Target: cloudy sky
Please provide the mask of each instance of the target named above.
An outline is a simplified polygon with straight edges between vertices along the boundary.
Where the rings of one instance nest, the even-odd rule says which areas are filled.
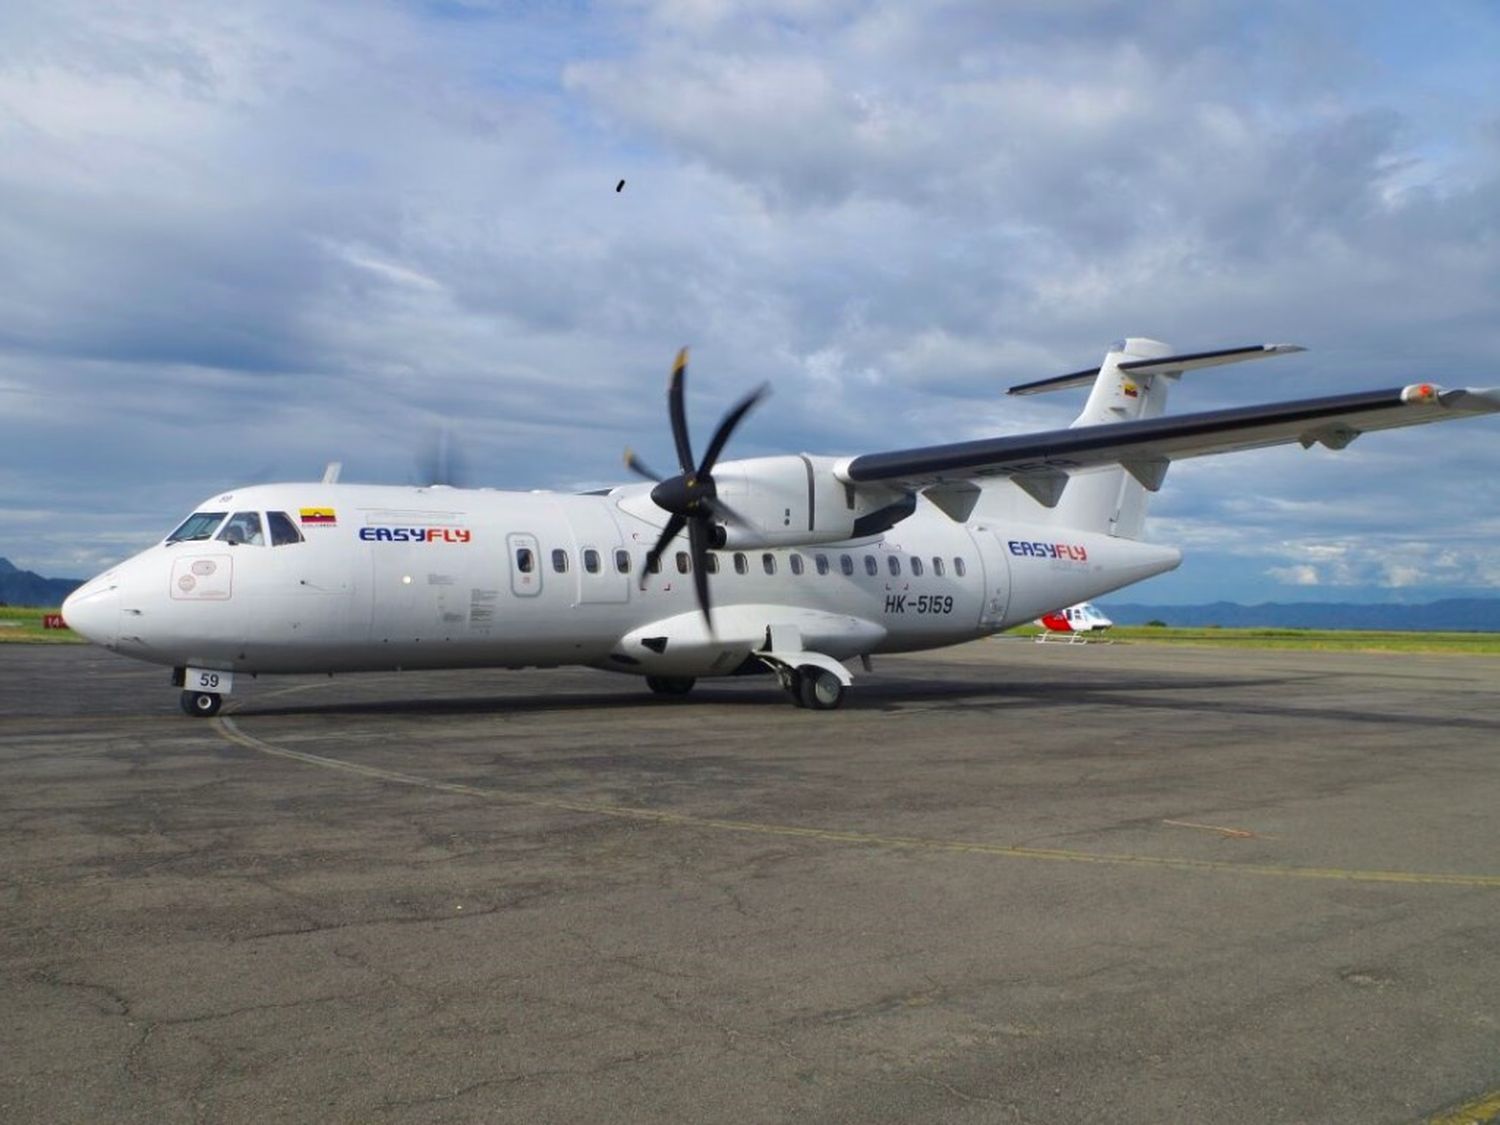
[[[671,462],[662,389],[674,349],[692,344],[690,411],[700,434],[747,387],[767,379],[776,393],[743,429],[730,454],[865,452],[1066,425],[1080,404],[1069,394],[1007,400],[1005,386],[1087,366],[1121,335],[1150,335],[1185,351],[1282,340],[1309,346],[1307,354],[1189,376],[1172,402],[1183,411],[1433,380],[1448,386],[1500,386],[1500,12],[1493,0],[1111,4],[1095,0],[1004,0],[919,4],[881,0],[696,0],[140,3],[10,0],[0,13],[0,555],[50,576],[85,576],[157,539],[202,498],[238,483],[315,478],[337,458],[347,480],[417,482],[443,429],[459,444],[467,484],[571,489],[618,481],[627,443],[661,465]],[[1175,465],[1147,533],[1188,550],[1182,570],[1137,589],[1142,601],[1413,600],[1500,590],[1500,418],[1365,437],[1343,453],[1282,449]]]

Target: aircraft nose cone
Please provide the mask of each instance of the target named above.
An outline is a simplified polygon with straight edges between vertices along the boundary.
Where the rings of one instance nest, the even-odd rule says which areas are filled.
[[[95,643],[112,648],[119,640],[120,598],[118,589],[114,581],[88,583],[68,597],[61,608],[62,615],[69,628]]]

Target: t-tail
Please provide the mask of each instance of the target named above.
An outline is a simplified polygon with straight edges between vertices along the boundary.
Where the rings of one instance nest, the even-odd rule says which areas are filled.
[[[1168,345],[1148,338],[1134,337],[1113,343],[1100,366],[1010,388],[1010,394],[1027,395],[1092,385],[1088,400],[1070,428],[1096,427],[1158,417],[1164,413],[1169,388],[1185,371],[1262,358],[1305,350],[1295,345],[1257,345],[1175,356]],[[1136,540],[1141,536],[1150,494],[1161,488],[1169,463],[1167,459],[1143,457],[1084,469],[1050,479],[1039,477],[1035,482],[1015,481],[1043,505],[1036,521],[1047,525],[1099,532]]]

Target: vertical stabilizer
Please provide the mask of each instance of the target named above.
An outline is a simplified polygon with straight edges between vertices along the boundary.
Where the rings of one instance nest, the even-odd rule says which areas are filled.
[[[1136,540],[1141,535],[1149,494],[1161,488],[1169,463],[1167,458],[1143,456],[1077,471],[1044,460],[1033,469],[1008,475],[1012,488],[987,488],[982,501],[985,513]],[[1166,344],[1146,338],[1128,338],[1113,345],[1097,370],[1091,368],[1010,387],[1010,395],[1030,395],[1088,386],[1092,389],[1086,404],[1071,428],[1086,428],[1156,418],[1164,412],[1169,386],[1185,372],[1304,351],[1294,344],[1261,344],[1174,355]]]
[[[1164,460],[1085,470],[1072,475],[1056,507],[1048,514],[1048,522],[1132,539],[1141,536],[1149,493],[1160,488],[1168,464]],[[1070,428],[1104,425],[1160,416],[1165,408],[1169,383],[1178,377],[1175,373],[1140,374],[1121,370],[1120,363],[1164,359],[1172,354],[1171,348],[1156,340],[1134,337],[1115,343],[1105,356],[1085,406]]]
[[[1121,362],[1162,359],[1172,355],[1171,348],[1161,342],[1144,338],[1129,338],[1112,345],[1101,365],[1085,407],[1071,425],[1075,428],[1160,416],[1165,406],[1166,388],[1161,381],[1172,376],[1131,374],[1120,369]]]

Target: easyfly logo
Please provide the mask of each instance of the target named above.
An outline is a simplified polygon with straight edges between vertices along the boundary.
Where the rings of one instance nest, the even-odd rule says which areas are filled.
[[[364,541],[431,543],[470,543],[472,535],[468,528],[440,527],[365,526],[359,529],[359,537]]]
[[[1022,557],[1044,558],[1085,563],[1088,557],[1086,548],[1081,545],[1010,540],[1007,545],[1011,554]]]

